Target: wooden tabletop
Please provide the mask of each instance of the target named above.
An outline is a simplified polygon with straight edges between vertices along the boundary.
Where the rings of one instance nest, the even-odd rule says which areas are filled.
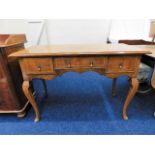
[[[17,52],[10,55],[10,57],[24,57],[41,56],[58,56],[77,55],[126,55],[124,54],[129,55],[143,54],[147,54],[151,53],[150,50],[140,48],[133,45],[117,44],[67,44],[63,45],[59,45],[43,46],[33,46],[29,48],[21,50]]]
[[[147,50],[151,52],[153,54],[145,54],[148,56],[155,59],[155,45],[137,45],[137,47],[142,49],[143,50]]]

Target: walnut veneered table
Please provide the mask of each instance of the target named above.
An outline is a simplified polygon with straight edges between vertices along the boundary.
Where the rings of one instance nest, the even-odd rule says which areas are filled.
[[[18,57],[24,81],[23,84],[23,92],[30,102],[35,112],[35,121],[39,121],[40,117],[39,110],[34,98],[33,98],[31,90],[29,88],[30,82],[34,78],[38,78],[46,80],[51,80],[63,73],[70,71],[77,72],[94,71],[106,76],[110,78],[116,78],[122,75],[127,75],[130,79],[131,86],[124,105],[123,110],[123,119],[127,120],[128,118],[126,112],[128,106],[130,102],[134,96],[138,88],[138,84],[137,75],[138,69],[142,55],[151,53],[147,50],[144,50],[133,46],[121,44],[89,44],[85,45],[79,44],[73,45],[63,45],[41,46],[34,46],[27,49],[21,50],[17,52],[10,55],[10,57]],[[45,91],[46,93],[46,86]]]

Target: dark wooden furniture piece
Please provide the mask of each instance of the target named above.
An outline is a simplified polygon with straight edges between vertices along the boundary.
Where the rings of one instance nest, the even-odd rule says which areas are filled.
[[[149,41],[145,41],[145,40],[140,39],[138,40],[119,40],[119,43],[123,43],[129,45],[155,45],[155,43]]]
[[[0,34],[0,113],[17,113],[18,118],[19,117],[23,117],[25,114],[25,109],[28,104],[28,101],[22,91],[22,84],[23,80],[21,72],[17,58],[12,58],[8,59],[8,55],[20,50],[24,49],[24,44],[26,41],[25,35],[21,34],[22,35],[8,35]]]
[[[22,72],[24,80],[23,85],[23,91],[26,96],[30,102],[35,112],[35,122],[39,121],[40,117],[39,110],[34,98],[33,98],[31,90],[29,89],[31,80],[34,78],[38,78],[48,80],[53,79],[61,74],[65,72],[72,71],[77,72],[94,71],[106,76],[110,78],[116,78],[122,75],[125,75],[129,77],[131,86],[124,105],[123,110],[123,119],[127,120],[128,118],[126,112],[128,106],[130,102],[134,96],[138,88],[137,73],[141,58],[142,54],[151,53],[147,50],[143,50],[132,46],[120,44],[100,44],[82,45],[79,44],[75,45],[63,45],[41,46],[34,46],[27,49],[21,50],[8,56],[11,58],[18,58]]]

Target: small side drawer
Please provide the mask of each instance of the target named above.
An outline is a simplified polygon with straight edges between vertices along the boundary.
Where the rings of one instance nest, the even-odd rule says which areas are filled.
[[[94,56],[90,57],[84,56],[86,57],[79,56],[81,57],[58,57],[54,59],[54,66],[56,69],[65,68],[91,68],[95,67],[93,68],[98,67],[105,68],[107,63],[107,57],[100,56],[92,57]]]
[[[52,58],[25,58],[23,59],[22,59],[20,63],[21,63],[22,69],[23,70],[28,74],[47,74],[53,72],[53,67]]]
[[[134,71],[136,67],[138,62],[139,62],[139,59],[137,59],[137,56],[109,56],[108,61],[108,72],[123,72]]]

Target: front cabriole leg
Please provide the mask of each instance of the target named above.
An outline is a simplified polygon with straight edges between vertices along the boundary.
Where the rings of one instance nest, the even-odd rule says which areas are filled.
[[[31,91],[29,87],[30,87],[30,82],[28,81],[24,81],[22,86],[23,90],[24,93],[28,100],[32,106],[35,112],[35,122],[38,122],[40,120],[40,116],[38,107],[35,101]]]
[[[124,120],[128,120],[128,117],[126,113],[127,109],[129,105],[129,104],[133,98],[138,89],[139,83],[137,79],[135,78],[131,78],[130,84],[131,83],[127,98],[126,98],[123,108],[123,118]]]

